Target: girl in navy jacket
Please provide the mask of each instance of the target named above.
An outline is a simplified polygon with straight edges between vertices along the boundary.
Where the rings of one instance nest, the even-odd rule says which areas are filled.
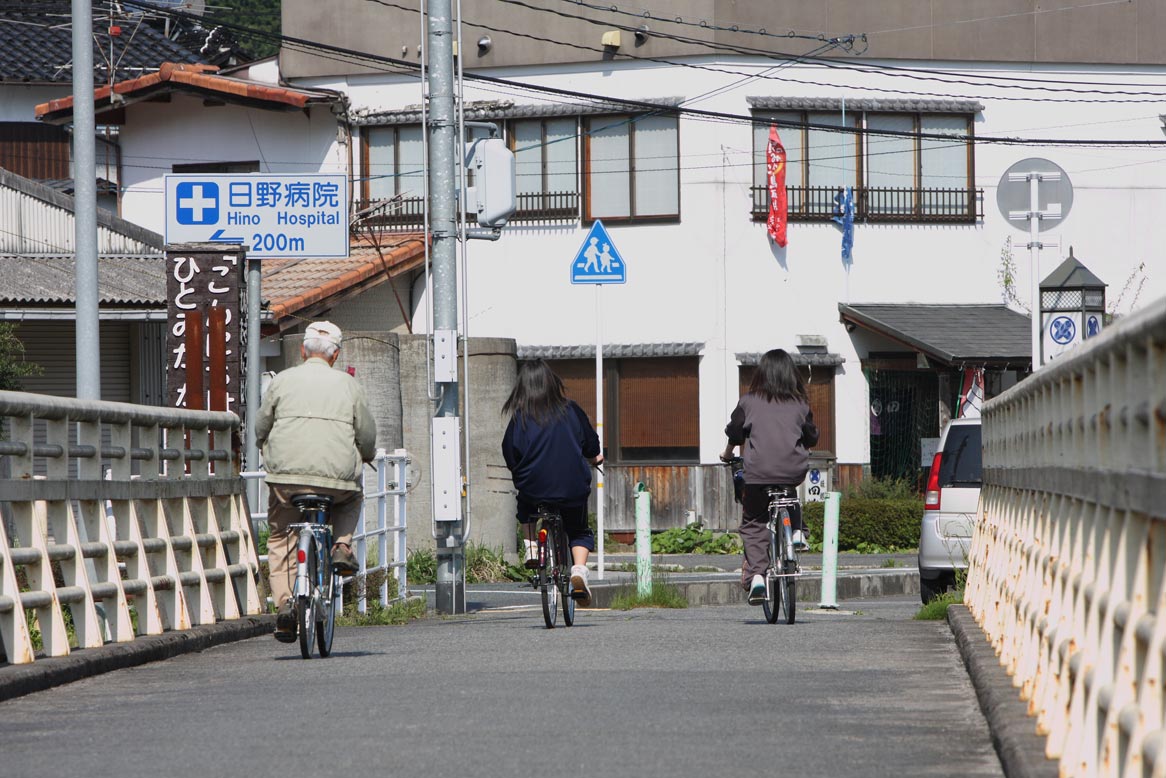
[[[520,362],[515,386],[503,407],[503,412],[511,415],[502,443],[502,452],[518,493],[517,518],[525,529],[528,565],[531,559],[537,509],[540,504],[557,509],[561,516],[570,542],[572,558],[571,583],[574,597],[584,608],[590,604],[586,564],[589,552],[595,549],[594,535],[588,524],[586,509],[591,487],[591,468],[603,462],[598,436],[583,410],[565,396],[562,382],[543,359]]]

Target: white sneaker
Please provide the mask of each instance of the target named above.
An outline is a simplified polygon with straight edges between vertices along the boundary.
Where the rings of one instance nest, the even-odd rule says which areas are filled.
[[[809,549],[808,541],[803,531],[801,530],[795,530],[792,534],[792,541],[796,550],[800,551],[804,551]]]
[[[585,608],[591,606],[591,592],[588,585],[588,571],[585,565],[573,565],[571,569],[571,595],[578,605]]]
[[[525,549],[525,567],[528,569],[538,569],[538,546],[536,541],[524,539]]]
[[[760,575],[753,575],[748,597],[748,601],[750,605],[760,605],[764,603],[766,599],[766,586],[764,578]]]

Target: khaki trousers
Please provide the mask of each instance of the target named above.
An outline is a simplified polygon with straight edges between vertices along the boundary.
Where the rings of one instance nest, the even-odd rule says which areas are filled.
[[[349,544],[358,524],[363,498],[361,491],[335,489],[319,487],[278,484],[270,484],[268,499],[268,523],[269,527],[268,548],[269,580],[273,601],[277,608],[291,598],[296,568],[294,557],[299,535],[289,529],[290,525],[302,522],[300,510],[290,502],[294,496],[302,494],[317,494],[332,497],[334,501],[330,513],[331,524],[333,528],[333,542]]]

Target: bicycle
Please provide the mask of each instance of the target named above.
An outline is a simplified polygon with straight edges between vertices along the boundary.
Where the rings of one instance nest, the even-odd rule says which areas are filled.
[[[769,520],[767,524],[770,534],[766,575],[766,600],[762,604],[767,623],[774,624],[778,621],[780,608],[787,624],[794,624],[796,611],[796,582],[800,572],[797,550],[794,544],[790,513],[790,508],[800,504],[795,487],[774,486],[766,489],[769,500]]]
[[[294,524],[290,528],[299,530],[297,553],[297,569],[293,593],[301,654],[304,659],[310,659],[314,642],[321,658],[328,657],[332,649],[337,604],[341,593],[341,576],[333,571],[331,555],[332,543],[332,530],[328,520],[333,500],[328,496],[311,494],[293,496],[292,501],[306,521]]]
[[[554,629],[561,599],[564,624],[568,627],[573,626],[575,613],[575,601],[570,591],[570,580],[571,556],[568,538],[559,512],[548,505],[539,505],[536,514],[537,558],[537,573],[533,582],[535,588],[541,591],[542,607],[545,624],[548,629]]]
[[[800,565],[793,537],[790,508],[800,504],[795,487],[771,486],[767,488],[769,520],[766,525],[770,536],[767,552],[768,559],[765,578],[767,596],[762,604],[765,617],[768,623],[775,624],[783,613],[787,624],[794,624],[796,615],[796,581],[800,574]],[[739,502],[744,484],[741,458],[735,457],[725,461],[733,475],[735,493]]]

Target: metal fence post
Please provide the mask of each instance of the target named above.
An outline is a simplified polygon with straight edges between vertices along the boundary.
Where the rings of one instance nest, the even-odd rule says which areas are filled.
[[[825,499],[823,534],[821,596],[820,607],[824,609],[838,609],[836,595],[838,542],[839,538],[839,513],[841,492],[827,492]]]
[[[643,482],[638,482],[635,489],[635,532],[637,591],[641,597],[648,597],[652,591],[651,534],[651,494]]]

